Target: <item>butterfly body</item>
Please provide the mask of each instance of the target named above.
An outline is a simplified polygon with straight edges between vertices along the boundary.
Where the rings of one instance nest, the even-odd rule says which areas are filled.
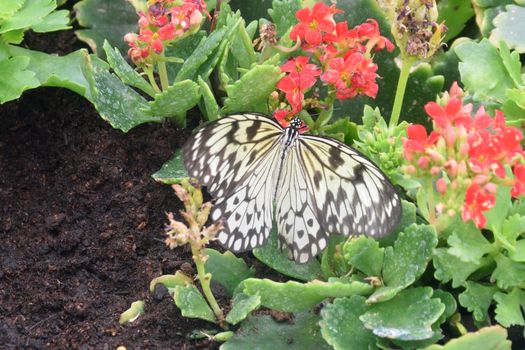
[[[183,148],[183,157],[190,176],[198,179],[216,199],[211,215],[212,220],[223,219],[224,229],[217,235],[220,242],[233,251],[243,251],[263,245],[269,236],[275,218],[280,246],[289,248],[294,259],[299,262],[305,262],[322,251],[326,247],[330,234],[350,235],[363,233],[376,237],[384,236],[396,227],[401,217],[400,201],[392,186],[385,176],[371,161],[355,150],[338,141],[332,139],[302,134],[302,122],[298,119],[291,122],[290,126],[283,128],[275,121],[263,115],[250,113],[226,116],[202,128],[187,141]]]

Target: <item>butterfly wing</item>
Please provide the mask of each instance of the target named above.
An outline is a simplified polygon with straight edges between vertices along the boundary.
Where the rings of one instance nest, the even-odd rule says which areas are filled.
[[[321,227],[328,233],[335,233],[347,236],[353,234],[365,234],[375,237],[380,237],[389,233],[398,225],[401,218],[401,205],[400,200],[392,185],[382,171],[361,153],[336,140],[316,136],[302,135],[299,140],[297,150],[299,154],[297,165],[302,167],[312,195],[311,198]]]
[[[262,245],[268,237],[272,226],[274,181],[279,159],[280,146],[283,130],[280,125],[268,118],[257,114],[238,114],[222,118],[202,128],[189,139],[183,147],[183,160],[190,176],[198,179],[201,184],[206,185],[209,193],[217,199],[211,213],[211,219],[216,220],[222,219],[224,227],[218,235],[219,242],[234,251],[242,251]]]

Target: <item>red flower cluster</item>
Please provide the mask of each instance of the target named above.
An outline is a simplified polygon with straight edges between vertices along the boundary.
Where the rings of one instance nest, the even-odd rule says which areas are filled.
[[[281,67],[282,71],[288,73],[278,84],[277,88],[284,93],[290,109],[280,109],[275,112],[275,117],[285,125],[296,114],[300,112],[303,107],[305,91],[306,93],[319,79],[330,87],[338,99],[346,99],[361,95],[366,95],[374,98],[377,94],[378,88],[376,81],[377,75],[377,67],[370,58],[372,50],[377,51],[385,48],[391,52],[395,46],[387,39],[381,36],[377,22],[372,19],[349,30],[346,22],[335,23],[334,15],[342,11],[337,9],[334,5],[329,6],[321,2],[317,2],[312,9],[305,8],[297,11],[296,16],[300,22],[291,29],[290,38],[296,41],[300,41],[303,49],[312,53],[313,58],[318,61],[318,65],[307,63],[310,57],[302,56],[292,58]]]
[[[455,82],[448,95],[443,98],[444,106],[434,102],[428,103],[425,107],[427,114],[432,118],[434,130],[429,136],[422,125],[411,125],[407,130],[407,137],[403,141],[405,158],[411,164],[405,169],[408,174],[429,175],[438,178],[436,185],[437,192],[441,195],[441,201],[437,207],[438,211],[448,210],[452,214],[459,209],[464,222],[471,218],[479,228],[486,226],[486,220],[483,213],[495,205],[495,194],[498,183],[514,183],[511,193],[515,197],[525,193],[525,167],[521,164],[525,159],[525,154],[521,145],[524,136],[518,128],[506,126],[504,115],[498,110],[494,118],[487,114],[482,106],[473,116],[471,104],[462,105],[462,91]],[[506,167],[513,168],[514,180],[508,179]]]
[[[181,5],[177,5],[182,1],[168,0],[155,0],[148,2],[148,8],[146,12],[139,12],[139,34],[133,33],[129,33],[125,35],[124,40],[128,42],[130,47],[128,53],[132,60],[136,64],[142,64],[149,63],[148,58],[152,55],[157,55],[162,53],[167,42],[183,37],[186,33],[195,31],[199,28],[202,22],[206,6],[203,0],[184,0]]]

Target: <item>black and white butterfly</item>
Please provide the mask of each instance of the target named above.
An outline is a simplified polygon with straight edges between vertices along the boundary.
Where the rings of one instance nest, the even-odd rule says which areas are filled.
[[[384,174],[369,160],[357,151],[338,141],[328,138],[301,134],[302,120],[295,118],[288,127],[284,128],[275,121],[264,115],[251,113],[226,116],[205,126],[192,135],[183,147],[183,158],[190,177],[196,178],[216,200],[210,216],[214,221],[222,219],[224,227],[218,235],[218,240],[229,249],[237,252],[252,249],[267,242],[275,216],[280,247],[287,246],[296,261],[302,263],[321,252],[327,245],[330,234],[365,234],[375,237],[385,236],[398,225],[401,215],[400,200],[393,187]]]

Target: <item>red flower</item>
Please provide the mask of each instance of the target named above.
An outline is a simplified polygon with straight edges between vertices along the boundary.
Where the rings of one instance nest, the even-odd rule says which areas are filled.
[[[468,128],[472,125],[472,118],[470,114],[472,107],[471,105],[462,106],[462,100],[457,98],[450,98],[446,106],[444,108],[435,102],[430,102],[425,105],[425,111],[434,121],[436,123],[437,127],[445,129],[449,126],[459,126],[461,125]]]
[[[342,12],[334,7],[336,5],[328,6],[322,2],[319,2],[314,5],[312,9],[305,8],[301,9],[296,12],[296,17],[299,21],[299,23],[293,27],[290,33],[290,38],[296,41],[299,39],[303,42],[313,46],[316,46],[321,44],[323,40],[323,33],[330,33],[334,30],[335,24],[333,17],[334,13]]]
[[[495,196],[483,188],[483,189],[476,183],[472,183],[468,188],[465,195],[465,204],[463,208],[462,217],[463,221],[467,221],[471,218],[478,228],[483,228],[486,224],[486,219],[482,212],[487,211],[493,207],[496,199]]]
[[[362,42],[366,40],[368,41],[367,46],[376,48],[375,49],[376,52],[385,48],[390,52],[394,50],[395,46],[389,39],[380,35],[379,25],[375,19],[367,19],[367,22],[359,25],[355,27],[355,31],[356,30],[361,41]]]
[[[359,52],[356,52],[344,59],[342,58],[334,58],[329,61],[329,67],[321,77],[324,82],[334,85],[336,89],[336,95],[338,99],[347,99],[362,94],[375,98],[377,94],[378,88],[376,81],[376,76],[377,66],[371,60],[367,59]]]
[[[513,197],[517,197],[521,195],[525,195],[525,168],[521,163],[517,163],[515,167],[514,165],[513,171],[514,175],[514,185],[512,189],[511,190],[511,194]]]
[[[276,87],[280,90],[284,92],[287,100],[292,107],[292,113],[299,113],[302,108],[302,103],[304,99],[304,91],[311,87],[313,85],[311,80],[307,79],[302,79],[302,76],[297,74],[293,75],[290,74],[284,77],[278,82]]]
[[[304,76],[315,77],[321,75],[321,70],[314,64],[308,64],[310,57],[306,56],[298,56],[289,60],[281,66],[281,71],[291,73],[298,73]]]
[[[427,136],[427,132],[425,128],[421,125],[417,124],[411,124],[407,129],[407,134],[408,138],[403,138],[404,155],[407,160],[412,162],[414,153],[424,153],[426,148],[434,144],[439,136],[439,135],[434,132],[431,133],[430,137]]]

